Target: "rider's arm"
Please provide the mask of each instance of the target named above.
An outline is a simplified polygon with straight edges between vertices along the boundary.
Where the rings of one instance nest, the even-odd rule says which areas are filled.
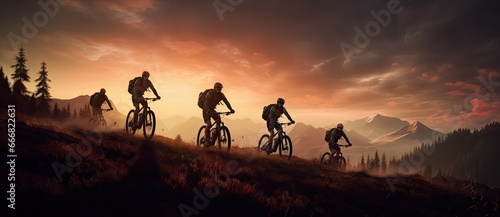
[[[288,119],[293,123],[295,122],[291,117],[285,108],[284,106],[283,108],[283,112]]]
[[[346,141],[350,146],[351,144],[344,131],[342,131],[342,135],[344,139],[345,138]]]
[[[224,103],[225,103],[229,110],[234,111],[231,106],[227,99],[223,93],[221,93],[221,97]]]
[[[152,91],[158,99],[159,98],[160,98],[158,94],[151,81],[149,80],[148,79],[149,87],[150,87]]]
[[[106,94],[105,96],[105,100],[108,105],[109,106],[111,110],[113,110],[112,106]]]

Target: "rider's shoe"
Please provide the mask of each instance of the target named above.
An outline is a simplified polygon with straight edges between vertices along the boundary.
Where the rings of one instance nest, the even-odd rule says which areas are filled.
[[[209,140],[206,140],[204,144],[204,147],[208,147],[212,145],[211,144]]]
[[[267,155],[268,155],[274,152],[272,148],[271,148],[269,145],[265,151]]]
[[[137,130],[139,128],[138,125],[137,125],[133,123],[131,124],[132,126],[131,125],[132,130]]]

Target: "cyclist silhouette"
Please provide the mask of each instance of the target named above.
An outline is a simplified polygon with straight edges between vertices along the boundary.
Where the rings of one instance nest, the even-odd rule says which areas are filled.
[[[221,91],[222,91],[223,86],[220,82],[216,82],[214,85],[214,89],[211,89],[207,94],[205,98],[205,100],[202,112],[203,118],[207,126],[205,129],[205,146],[209,146],[211,141],[210,137],[211,119],[214,119],[214,121],[220,119],[220,115],[215,111],[215,107],[222,101],[226,104],[231,113],[235,113],[235,110],[233,110],[229,102],[225,96]]]
[[[340,148],[338,145],[338,140],[342,137],[345,139],[348,144],[348,146],[352,146],[348,138],[343,130],[344,127],[342,123],[338,123],[336,128],[332,131],[328,144],[330,150],[332,154],[332,156],[336,156],[339,151],[340,153]]]
[[[106,93],[106,90],[103,88],[101,88],[99,92],[94,93],[91,97],[90,105],[92,108],[92,116],[95,117],[102,115],[102,105],[105,101],[107,103],[110,109],[107,110],[113,110],[112,106],[108,98],[105,93]]]
[[[148,71],[144,71],[142,74],[141,78],[137,79],[133,85],[132,97],[132,101],[135,108],[133,119],[133,125],[132,127],[134,130],[138,128],[137,120],[139,109],[139,104],[142,104],[143,106],[147,106],[147,102],[144,98],[143,96],[145,91],[149,88],[150,88],[158,99],[161,99],[149,78],[150,74]]]
[[[269,139],[274,137],[274,128],[278,131],[282,129],[282,125],[278,124],[278,120],[282,114],[286,114],[284,115],[290,120],[293,125],[295,122],[290,116],[284,106],[285,101],[282,97],[277,99],[277,104],[273,105],[270,109],[268,118],[266,119],[266,123],[269,133],[270,131],[270,135]],[[266,151],[268,154],[273,152],[276,151],[277,145],[278,144],[273,144],[273,139],[270,139],[268,149]],[[281,141],[279,137],[277,141]]]

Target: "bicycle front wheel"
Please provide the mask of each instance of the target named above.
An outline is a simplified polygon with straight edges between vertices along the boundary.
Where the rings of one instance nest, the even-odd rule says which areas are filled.
[[[287,160],[288,159],[290,159],[292,155],[292,144],[291,140],[288,136],[284,136],[282,141],[280,145],[279,143],[279,152],[280,156],[288,156]]]
[[[262,136],[259,141],[258,146],[258,151],[261,152],[265,152],[267,150],[269,143],[269,135],[266,134]]]
[[[92,117],[91,119],[90,117],[88,124],[92,127],[94,127],[96,123],[96,118]]]
[[[133,124],[133,119],[134,111],[136,110],[130,110],[127,116],[126,120],[126,124],[125,128],[127,133],[132,135],[134,134],[136,130],[132,128]]]
[[[145,116],[143,128],[144,137],[147,139],[151,139],[153,136],[155,131],[156,125],[156,120],[154,112],[150,110],[150,111],[147,112]]]
[[[327,152],[323,154],[321,158],[321,164],[327,165],[330,164],[330,158],[331,154],[328,152]]]
[[[226,147],[227,145],[227,150],[229,151],[231,147],[231,138],[229,129],[225,126],[223,126],[222,128],[221,126],[220,134],[217,140],[218,140],[218,143],[219,149],[222,149]]]
[[[342,171],[344,171],[346,168],[346,161],[344,157],[342,156],[337,159],[337,160],[334,164],[335,169]]]
[[[101,127],[101,129],[106,129],[107,128],[107,124],[104,118],[103,118],[100,120],[99,127]]]
[[[205,130],[206,126],[201,126],[199,130],[197,135],[196,144],[199,147],[205,144]]]

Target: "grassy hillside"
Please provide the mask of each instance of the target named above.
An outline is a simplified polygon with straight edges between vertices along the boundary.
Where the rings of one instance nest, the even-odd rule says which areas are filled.
[[[418,176],[373,177],[361,172],[337,172],[316,162],[294,157],[289,161],[276,156],[261,155],[252,149],[232,148],[230,153],[212,148],[200,148],[164,137],[156,136],[150,141],[146,141],[140,136],[125,135],[124,130],[105,132],[86,130],[73,126],[57,127],[41,125],[32,119],[16,122],[16,151],[18,155],[16,166],[16,213],[42,216],[333,216],[484,216],[488,214],[498,214],[499,189],[492,190],[481,185],[441,177],[431,180]],[[6,138],[5,132],[1,132],[1,139]],[[480,201],[476,200],[479,194],[484,198]],[[2,126],[6,125],[3,119]]]

